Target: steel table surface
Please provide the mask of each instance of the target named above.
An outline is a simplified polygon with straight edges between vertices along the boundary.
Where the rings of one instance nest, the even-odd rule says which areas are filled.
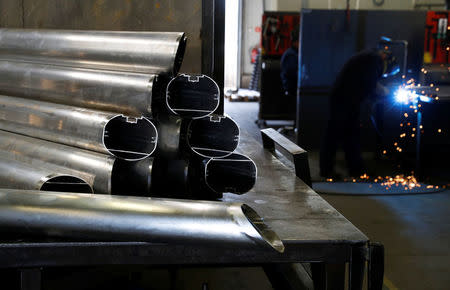
[[[261,142],[242,132],[239,152],[247,155],[254,160],[258,168],[258,179],[256,185],[249,193],[242,195],[224,194],[223,201],[244,202],[253,207],[278,234],[285,244],[286,251],[282,254],[270,249],[243,249],[161,244],[155,244],[143,242],[93,242],[54,240],[12,240],[0,235],[0,268],[13,268],[59,266],[106,265],[206,265],[249,265],[273,263],[312,262],[342,263],[351,262],[353,249],[366,246],[368,241],[367,237],[301,180],[297,178],[293,172],[269,152],[263,149]]]

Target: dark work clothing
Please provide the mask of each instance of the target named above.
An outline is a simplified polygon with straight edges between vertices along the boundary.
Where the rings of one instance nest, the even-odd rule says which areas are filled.
[[[288,95],[296,96],[298,77],[298,50],[290,46],[283,54],[281,58],[281,71],[280,75],[282,83],[282,87],[285,92],[288,92]]]
[[[333,173],[336,153],[339,145],[342,143],[349,172],[353,176],[361,174],[364,169],[361,153],[360,142],[360,108],[362,101],[375,94],[377,82],[381,79],[383,70],[383,60],[377,51],[364,51],[355,55],[348,60],[340,71],[332,88],[330,96],[330,117],[321,148],[320,159],[320,170],[322,176],[327,176]]]

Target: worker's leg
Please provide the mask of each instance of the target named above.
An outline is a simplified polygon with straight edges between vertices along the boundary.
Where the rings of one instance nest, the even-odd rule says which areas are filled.
[[[350,176],[361,176],[364,172],[364,166],[362,158],[361,148],[360,133],[360,127],[359,110],[355,109],[348,113],[345,121],[344,140],[344,149],[347,165],[349,172]]]

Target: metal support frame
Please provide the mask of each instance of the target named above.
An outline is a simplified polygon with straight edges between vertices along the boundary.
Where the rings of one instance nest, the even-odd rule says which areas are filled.
[[[202,27],[201,31],[202,45],[202,74],[208,75],[216,81],[220,89],[220,101],[219,106],[214,113],[217,114],[223,115],[224,111],[224,65],[225,33],[225,0],[202,0]]]
[[[40,290],[41,288],[41,273],[42,275],[41,270],[40,268],[25,268],[20,270],[20,289],[23,290]]]
[[[289,155],[293,160],[295,171],[296,176],[303,180],[308,186],[312,186],[309,164],[307,151],[306,151],[272,128],[262,129],[261,132],[263,143],[263,147],[268,150],[273,151],[277,148],[276,147],[281,149]]]

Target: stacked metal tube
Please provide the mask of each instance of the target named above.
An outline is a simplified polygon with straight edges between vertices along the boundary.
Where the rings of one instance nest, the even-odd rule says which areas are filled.
[[[45,201],[53,198],[45,195],[35,199],[37,192],[11,191],[12,189],[29,190],[89,192],[111,195],[121,195],[171,197],[195,199],[216,199],[226,192],[241,194],[251,189],[256,181],[256,165],[248,157],[233,153],[239,144],[239,127],[230,117],[213,114],[219,105],[220,91],[213,79],[203,75],[178,74],[186,43],[184,33],[82,31],[0,29],[0,146],[0,189],[0,204],[1,210],[0,227],[20,226],[14,220],[18,214],[32,220],[35,207],[48,207],[52,209],[41,223],[35,222],[28,228],[53,232],[49,227],[56,226],[57,231],[67,235],[74,230],[84,237],[92,237],[95,230],[89,228],[91,223],[84,224],[84,217],[77,218],[77,213],[84,207],[88,210],[109,211],[108,206],[133,203],[126,211],[131,217],[137,203],[150,210],[150,215],[158,216],[157,208],[183,212],[193,217],[209,214],[215,218],[217,212],[234,212],[250,222],[243,230],[248,236],[260,239],[278,251],[282,251],[282,244],[274,233],[252,220],[257,214],[244,205],[225,205],[220,208],[215,204],[201,204],[151,200],[101,199],[94,197],[55,195],[55,203]],[[118,218],[111,218],[106,227],[117,228],[118,232],[101,233],[111,237],[137,237],[138,233],[126,228]],[[224,231],[215,237],[200,233],[192,239],[208,241],[228,237],[242,244],[253,244],[246,240]],[[57,212],[73,205],[74,214],[68,222],[53,223],[51,212]],[[186,236],[188,232],[174,233],[169,229],[162,240],[171,240]],[[146,239],[159,241],[160,237],[150,233]],[[23,205],[24,210],[18,211],[14,205]],[[123,214],[111,208],[111,215]],[[166,219],[181,221],[170,214]],[[70,206],[65,202],[75,199]],[[149,231],[160,231],[156,226]],[[99,206],[89,206],[90,201]]]
[[[170,76],[178,72],[184,52],[186,39],[183,33],[122,32],[0,29],[0,123],[0,161],[23,169],[23,164],[38,164],[43,176],[31,188],[38,189],[48,175],[70,174],[83,180],[97,193],[112,194],[149,195],[151,178],[135,172],[139,168],[150,168],[153,161],[152,155],[156,148],[158,135],[152,119],[152,108],[153,94],[159,92],[157,85],[157,75]],[[21,188],[14,185],[23,177],[9,174],[3,187]],[[28,176],[36,176],[37,169],[30,167]],[[121,181],[133,181],[129,187],[122,186]]]
[[[10,159],[21,162],[18,154],[9,154],[24,141],[21,135],[53,142],[48,146],[28,138],[26,147],[46,148],[44,152],[29,154],[27,162],[48,163],[59,171],[91,174],[95,171],[96,181],[90,178],[87,183],[98,193],[115,193],[111,185],[116,183],[122,194],[172,196],[202,199],[216,199],[224,191],[242,193],[252,188],[256,178],[256,165],[249,159],[233,153],[239,142],[239,127],[229,117],[214,115],[220,101],[220,91],[213,79],[203,75],[177,75],[183,56],[186,40],[183,33],[78,31],[44,30],[0,29],[0,130],[16,133],[8,138],[8,146],[0,149]],[[80,169],[78,162],[66,162],[64,156],[50,152],[76,151],[83,148],[86,161],[98,164],[98,153],[108,155],[103,158],[111,161],[100,170],[95,166]],[[121,184],[127,180],[122,176],[133,176],[136,183],[142,185],[129,190]],[[224,179],[214,175],[224,173],[218,167],[233,164]],[[122,161],[136,162],[148,158],[153,159],[135,164]],[[111,174],[113,166],[122,174]],[[216,180],[224,180],[230,184],[217,184]],[[60,159],[44,157],[46,155],[60,156]],[[240,179],[241,186],[232,183]],[[78,178],[87,179],[78,173]]]

